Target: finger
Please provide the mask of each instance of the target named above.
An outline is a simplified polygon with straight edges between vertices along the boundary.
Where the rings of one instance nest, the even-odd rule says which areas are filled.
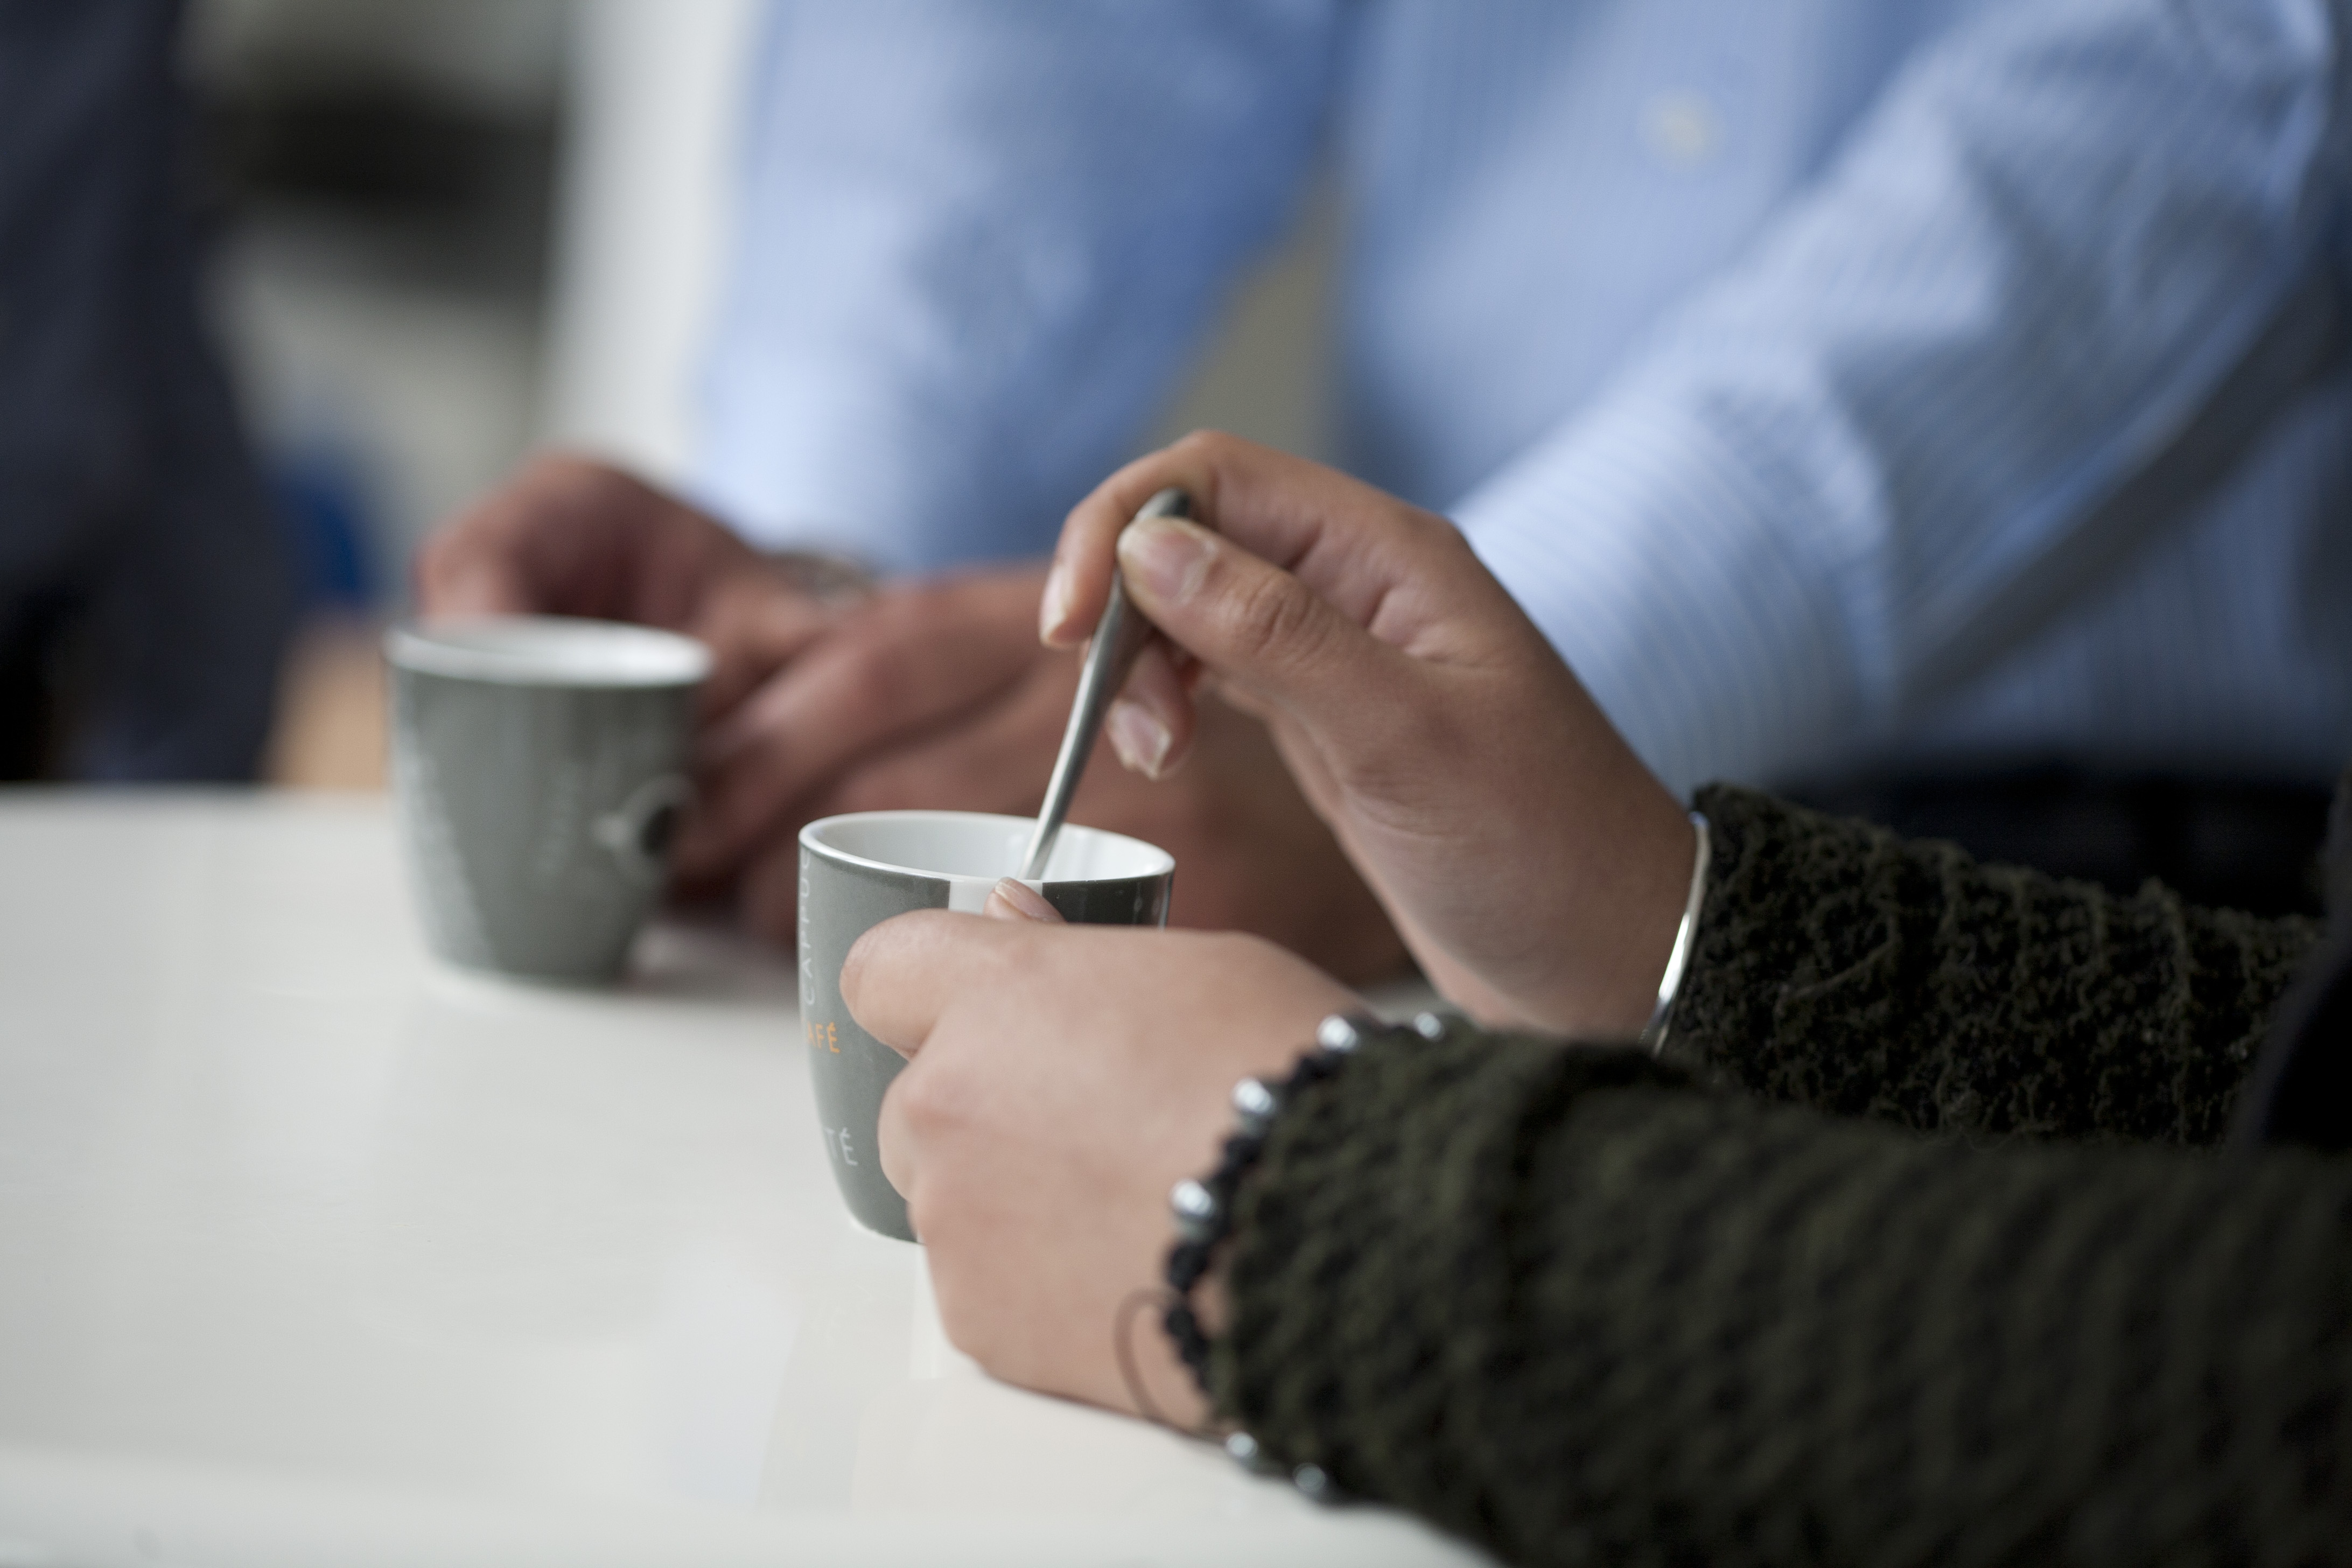
[[[854,1019],[875,1038],[909,1058],[918,1053],[949,1005],[960,995],[971,994],[1013,971],[1018,954],[1033,941],[1039,928],[1030,921],[987,921],[943,910],[919,910],[883,921],[859,937],[845,960],[840,979],[841,994]]]
[[[698,696],[698,708],[705,724],[725,716],[761,684],[810,647],[840,619],[840,609],[765,574],[737,579],[715,589],[689,630],[712,651],[713,668]]]
[[[683,628],[707,586],[729,572],[757,568],[757,558],[746,544],[714,520],[609,464],[576,455],[546,452],[531,458],[509,479],[441,529],[418,555],[415,578],[420,613],[435,616],[474,614],[546,613],[613,618],[675,629]]]
[[[812,819],[856,812],[942,807],[1034,816],[1042,800],[1055,746],[1068,713],[1076,677],[1065,659],[1034,669],[1010,691],[943,726],[879,749],[806,796],[790,804],[743,858],[738,913],[753,931],[782,946],[791,946],[796,927],[799,827]],[[1075,809],[1083,814],[1099,779],[1119,775],[1099,753],[1091,762]]]
[[[1062,915],[1040,892],[1015,879],[1001,879],[992,889],[982,910],[983,915],[999,920],[1052,924],[1066,923]]]
[[[1452,613],[1508,602],[1450,522],[1321,465],[1218,433],[1198,433],[1122,468],[1071,512],[1063,531],[1041,613],[1041,635],[1052,646],[1073,646],[1090,633],[1105,604],[1117,541],[1145,500],[1171,484],[1191,494],[1196,521],[1297,576],[1355,620],[1402,647]]]
[[[1197,440],[1188,439],[1125,466],[1102,483],[1069,514],[1058,541],[1040,603],[1040,638],[1049,647],[1074,647],[1090,635],[1106,607],[1116,539],[1147,501],[1161,490],[1172,487],[1185,490],[1197,517],[1214,494],[1219,472]]]
[[[476,508],[431,538],[418,552],[414,568],[415,596],[420,614],[437,618],[528,613],[538,606],[535,596],[527,590],[508,523],[499,510]]]
[[[952,716],[951,720],[870,752],[814,792],[797,807],[812,818],[852,812],[937,807],[1033,816],[1041,803],[1075,690],[1076,672],[1070,660],[1057,659],[1034,668],[1008,689]],[[1088,773],[1116,771],[1102,753],[1107,745],[1089,760]]]
[[[731,861],[774,827],[802,797],[864,756],[977,707],[1020,679],[1041,657],[1019,632],[1017,608],[1024,588],[965,595],[962,584],[898,591],[854,610],[707,732],[700,748],[702,803],[678,846],[678,862],[690,875]]]
[[[1147,644],[1106,719],[1106,731],[1119,760],[1129,769],[1156,781],[1173,772],[1189,752],[1196,725],[1189,681],[1178,668],[1176,649],[1157,637]]]
[[[1131,595],[1169,637],[1207,666],[1225,685],[1237,687],[1321,732],[1375,745],[1390,733],[1401,699],[1414,686],[1412,661],[1336,608],[1295,576],[1193,522],[1155,518],[1137,524],[1122,536],[1118,555]]]
[[[520,583],[509,562],[478,550],[467,549],[447,537],[437,537],[427,542],[417,557],[415,596],[422,613],[436,618],[524,614],[535,607]]]
[[[529,612],[620,617],[618,587],[637,574],[628,568],[638,545],[636,519],[661,503],[657,493],[606,465],[561,452],[535,455],[506,480],[439,531],[418,557],[416,583],[420,612],[430,616]]]

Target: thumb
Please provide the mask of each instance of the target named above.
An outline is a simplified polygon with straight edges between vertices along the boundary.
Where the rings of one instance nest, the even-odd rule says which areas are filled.
[[[940,910],[920,910],[896,916],[867,930],[852,946],[840,971],[839,990],[853,1018],[878,1041],[905,1056],[915,1056],[950,1004],[1006,973],[1024,942],[1024,922],[987,920]]]
[[[1129,594],[1163,633],[1229,684],[1288,711],[1313,730],[1328,731],[1391,710],[1401,688],[1393,664],[1405,657],[1341,613],[1293,575],[1192,521],[1170,517],[1139,521],[1119,537],[1117,554]]]
[[[435,619],[530,613],[539,608],[531,600],[512,561],[499,551],[452,529],[432,538],[418,553],[413,570],[413,592],[419,614]]]

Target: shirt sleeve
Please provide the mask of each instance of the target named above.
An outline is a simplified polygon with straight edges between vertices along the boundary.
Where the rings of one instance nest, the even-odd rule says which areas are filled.
[[[1528,608],[1637,749],[1678,792],[1713,777],[1763,780],[1801,761],[1859,756],[1937,695],[1990,668],[2217,476],[2329,354],[2346,278],[2347,22],[2344,0],[2086,0],[2068,6],[1999,5],[1901,75],[1822,184],[1781,216],[1750,254],[1664,326],[1607,395],[1465,499],[1455,513],[1485,559]]]
[[[1212,1355],[1220,1407],[1284,1466],[1316,1465],[1341,1491],[1408,1509],[1516,1563],[1991,1563],[2334,1561],[2352,1528],[2352,1162],[2288,1149],[2224,1160],[2177,1150],[2018,1142],[1994,1149],[1674,1084],[1645,1055],[1457,1030],[1440,1041],[1375,1045],[1286,1102],[1237,1198],[1225,1285],[1230,1323]]]
[[[1129,453],[1240,266],[1277,237],[1316,152],[1340,8],[1336,0],[1212,0],[1180,7],[1098,0],[778,0],[768,16],[750,99],[730,270],[704,372],[705,430],[691,484],[699,498],[761,543],[834,549],[899,571],[1044,552],[1068,508]]]
[[[1943,1137],[2100,1139],[2203,1147],[2221,1142],[2279,1002],[2319,942],[2318,922],[2195,907],[2154,881],[2128,899],[2022,868],[1981,864],[1948,842],[1907,841],[1865,823],[1825,816],[1746,790],[1717,785],[1699,794],[1712,830],[1707,889],[1665,1047],[1675,1061],[1755,1095]]]

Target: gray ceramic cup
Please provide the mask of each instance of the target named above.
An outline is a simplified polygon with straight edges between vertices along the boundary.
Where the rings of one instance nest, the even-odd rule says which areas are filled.
[[[668,844],[691,793],[686,772],[696,695],[711,662],[702,645],[662,631],[604,622],[545,617],[488,617],[393,628],[384,643],[391,671],[394,780],[411,879],[429,946],[446,960],[467,967],[560,981],[597,982],[617,978],[667,877]]]
[[[868,929],[898,914],[929,908],[980,911],[998,879],[1017,873],[1034,819],[967,813],[905,811],[854,814],[814,821],[800,833],[799,958],[802,1030],[810,1056],[822,1135],[836,1181],[853,1217],[871,1230],[901,1239],[915,1240],[904,1201],[880,1170],[876,1137],[882,1098],[904,1060],[856,1024],[838,989],[842,965],[852,945]],[[1043,879],[1028,883],[1073,922],[1157,926],[1165,925],[1175,862],[1167,852],[1139,839],[1075,826],[1063,827]]]

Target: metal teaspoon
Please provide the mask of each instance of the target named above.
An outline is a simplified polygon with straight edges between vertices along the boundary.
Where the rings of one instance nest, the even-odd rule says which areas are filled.
[[[1108,710],[1152,632],[1151,622],[1129,607],[1119,571],[1114,566],[1108,602],[1086,651],[1073,707],[1039,816],[1030,838],[1019,875],[1022,880],[1039,880],[1049,859]],[[1183,489],[1171,487],[1156,493],[1135,515],[1130,523],[1155,517],[1191,517],[1191,500]]]

